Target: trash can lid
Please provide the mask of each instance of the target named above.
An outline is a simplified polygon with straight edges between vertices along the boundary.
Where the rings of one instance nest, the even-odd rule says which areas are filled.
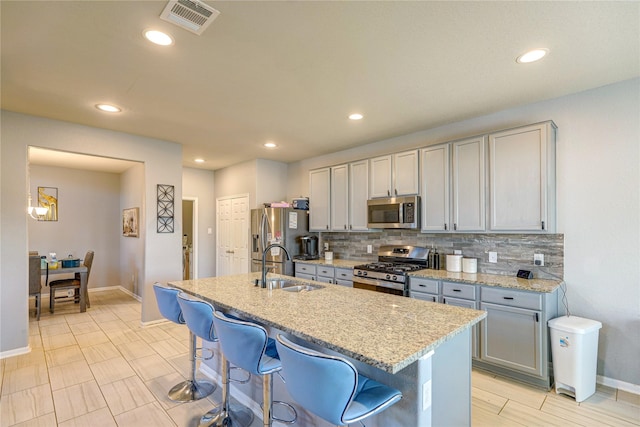
[[[580,334],[585,334],[599,330],[602,326],[601,322],[576,316],[562,316],[549,320],[548,323],[549,327],[559,330]]]

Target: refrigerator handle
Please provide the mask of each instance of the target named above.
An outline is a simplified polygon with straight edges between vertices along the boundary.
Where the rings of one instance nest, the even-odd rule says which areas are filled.
[[[261,250],[264,251],[264,250],[267,246],[266,237],[266,229],[265,225],[267,220],[266,209],[265,210],[262,214],[260,228],[260,240],[262,245]]]

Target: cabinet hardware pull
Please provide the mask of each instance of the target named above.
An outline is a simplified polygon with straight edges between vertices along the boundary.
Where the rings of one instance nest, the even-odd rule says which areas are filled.
[[[459,289],[453,289],[454,292],[461,292],[461,290]]]
[[[350,231],[352,229],[352,225],[350,223],[349,227]]]
[[[387,195],[390,196],[390,190],[387,190]]]
[[[394,189],[395,194],[397,197],[398,193],[397,189]]]
[[[503,299],[508,300],[514,300],[514,297],[503,297]]]
[[[444,230],[447,231],[447,225],[445,222],[444,226]]]
[[[436,298],[434,295],[432,298],[434,303],[435,301],[436,303]]]
[[[539,316],[537,312],[535,314],[535,321],[538,322],[539,322]]]
[[[425,287],[427,286],[423,284],[419,284],[420,287]]]
[[[446,304],[446,298],[443,298],[443,304]]]
[[[344,228],[346,230],[347,230],[347,226],[345,223]]]
[[[326,230],[329,230],[329,225],[326,225]]]
[[[457,229],[457,223],[454,223],[454,231],[458,230]]]
[[[542,221],[542,230],[545,230],[545,221]]]

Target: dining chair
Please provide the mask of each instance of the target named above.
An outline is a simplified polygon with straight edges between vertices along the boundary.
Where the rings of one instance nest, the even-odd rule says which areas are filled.
[[[36,317],[38,321],[40,320],[41,304],[41,289],[42,291],[41,276],[42,273],[41,268],[41,258],[37,255],[29,255],[29,296],[35,296]]]
[[[81,283],[80,274],[76,273],[72,279],[65,279],[53,281],[49,283],[50,291],[50,301],[49,308],[51,313],[54,313],[54,307],[56,299],[60,300],[69,301],[73,300],[76,304],[80,302]],[[87,252],[83,261],[83,265],[87,268],[87,287],[89,279],[94,256],[94,251],[89,251]],[[74,293],[73,297],[67,297],[66,295],[62,297],[56,297],[55,295],[56,291],[68,290],[70,289],[74,289]],[[87,289],[84,289],[87,307],[90,307]]]

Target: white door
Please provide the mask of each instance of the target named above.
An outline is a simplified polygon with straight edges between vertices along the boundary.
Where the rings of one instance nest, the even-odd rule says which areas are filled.
[[[216,275],[220,276],[247,273],[249,269],[248,258],[249,260],[248,247],[248,229],[249,225],[248,195],[244,195],[220,199],[217,200],[217,245],[216,243],[217,256]]]

